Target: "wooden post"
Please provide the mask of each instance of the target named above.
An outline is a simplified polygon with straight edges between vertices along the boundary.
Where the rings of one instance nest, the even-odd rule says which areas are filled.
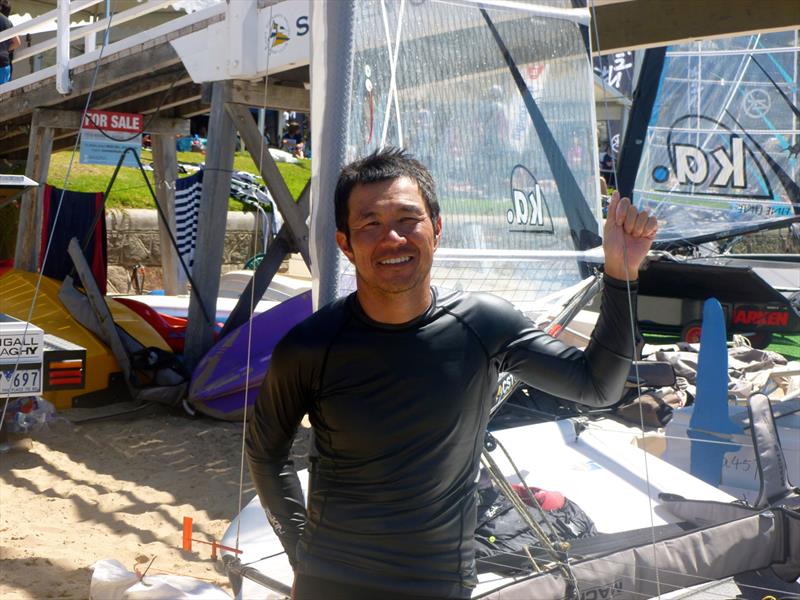
[[[73,237],[68,246],[68,251],[92,309],[101,333],[112,352],[125,376],[125,383],[132,397],[136,399],[138,395],[132,384],[130,359],[117,330],[112,315],[104,297],[101,293],[83,253],[77,239]],[[72,280],[69,276],[62,285],[72,287]]]
[[[218,292],[227,218],[228,202],[236,139],[234,125],[225,109],[225,103],[229,92],[230,82],[214,82],[208,132],[208,147],[198,224],[196,252],[192,276],[194,283],[191,293],[189,312],[189,322],[184,353],[185,362],[191,371],[213,343],[214,315]],[[212,314],[204,316],[198,297]]]
[[[154,168],[155,190],[158,202],[164,213],[170,229],[174,235],[176,231],[175,200],[175,182],[177,178],[177,156],[175,140],[175,136],[170,134],[152,134],[151,139]],[[176,247],[174,248],[165,224],[159,218],[159,232],[163,286],[166,294],[170,295],[185,294],[187,290],[187,278],[181,266]]]
[[[267,186],[292,236],[294,245],[302,256],[306,264],[310,269],[309,234],[307,223],[308,211],[308,204],[302,205],[293,199],[270,153],[262,133],[258,128],[248,109],[238,104],[227,104],[226,108],[241,135],[247,150],[260,170],[260,174]]]
[[[223,337],[240,325],[248,321],[251,316],[254,307],[262,298],[273,278],[278,271],[284,259],[291,250],[291,235],[288,231],[287,226],[284,224],[277,236],[271,243],[267,251],[244,290],[240,296],[236,305],[229,315],[219,337]]]
[[[43,211],[43,200],[53,142],[54,128],[39,126],[39,114],[36,110],[32,118],[25,175],[40,184],[38,187],[26,191],[21,198],[21,204],[15,254],[15,268],[25,271],[36,272],[39,266]]]

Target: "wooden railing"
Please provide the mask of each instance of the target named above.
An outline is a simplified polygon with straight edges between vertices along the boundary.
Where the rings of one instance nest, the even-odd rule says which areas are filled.
[[[190,14],[179,16],[156,27],[134,33],[104,47],[96,47],[95,38],[97,34],[124,24],[173,4],[176,0],[148,0],[129,9],[80,27],[71,28],[68,33],[69,42],[84,39],[83,52],[62,58],[63,69],[73,69],[96,60],[100,55],[107,56],[155,39],[168,33],[224,14],[225,10],[224,2]],[[57,25],[59,12],[57,8],[7,30],[0,32],[0,42],[19,36],[22,40],[26,34],[38,31],[49,25]],[[57,59],[57,64],[39,69],[0,86],[0,94],[28,85],[36,81],[57,75],[60,64]],[[29,47],[20,47],[15,51],[14,62],[37,57],[58,47],[58,33],[57,28],[53,35]],[[68,3],[68,12],[73,14],[105,1],[103,0],[74,0]]]

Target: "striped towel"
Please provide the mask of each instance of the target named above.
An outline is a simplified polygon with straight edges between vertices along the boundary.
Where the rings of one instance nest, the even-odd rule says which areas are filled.
[[[190,272],[192,271],[194,255],[196,244],[199,209],[202,192],[203,169],[188,177],[176,180],[175,206],[176,224],[176,238],[178,250]]]
[[[46,184],[43,197],[43,210],[41,244],[39,262],[44,275],[61,281],[73,270],[73,262],[67,251],[70,240],[75,236],[82,246],[89,240],[85,255],[101,293],[106,294],[107,276],[107,250],[104,193],[65,191]],[[102,213],[94,229],[90,232],[92,222],[98,212]],[[43,264],[48,245],[47,262]]]

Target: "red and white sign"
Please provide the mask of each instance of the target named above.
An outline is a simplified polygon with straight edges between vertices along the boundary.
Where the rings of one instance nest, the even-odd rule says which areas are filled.
[[[101,129],[108,133],[117,132],[132,134],[142,133],[144,120],[141,114],[122,113],[106,111],[88,110],[85,115],[82,128],[87,129]]]
[[[137,162],[132,154],[140,155],[144,120],[142,114],[121,113],[117,112],[88,110],[84,118],[81,130],[80,155],[80,164],[117,165],[123,152],[130,148],[125,157],[123,165],[130,167],[137,167]]]

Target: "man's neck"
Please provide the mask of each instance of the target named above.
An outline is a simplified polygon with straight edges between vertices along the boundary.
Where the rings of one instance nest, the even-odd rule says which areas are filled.
[[[426,312],[432,303],[432,296],[429,283],[426,288],[427,293],[423,294],[415,290],[389,294],[373,293],[362,288],[357,290],[356,295],[360,305],[365,314],[375,322],[394,325],[406,323],[414,320]]]

